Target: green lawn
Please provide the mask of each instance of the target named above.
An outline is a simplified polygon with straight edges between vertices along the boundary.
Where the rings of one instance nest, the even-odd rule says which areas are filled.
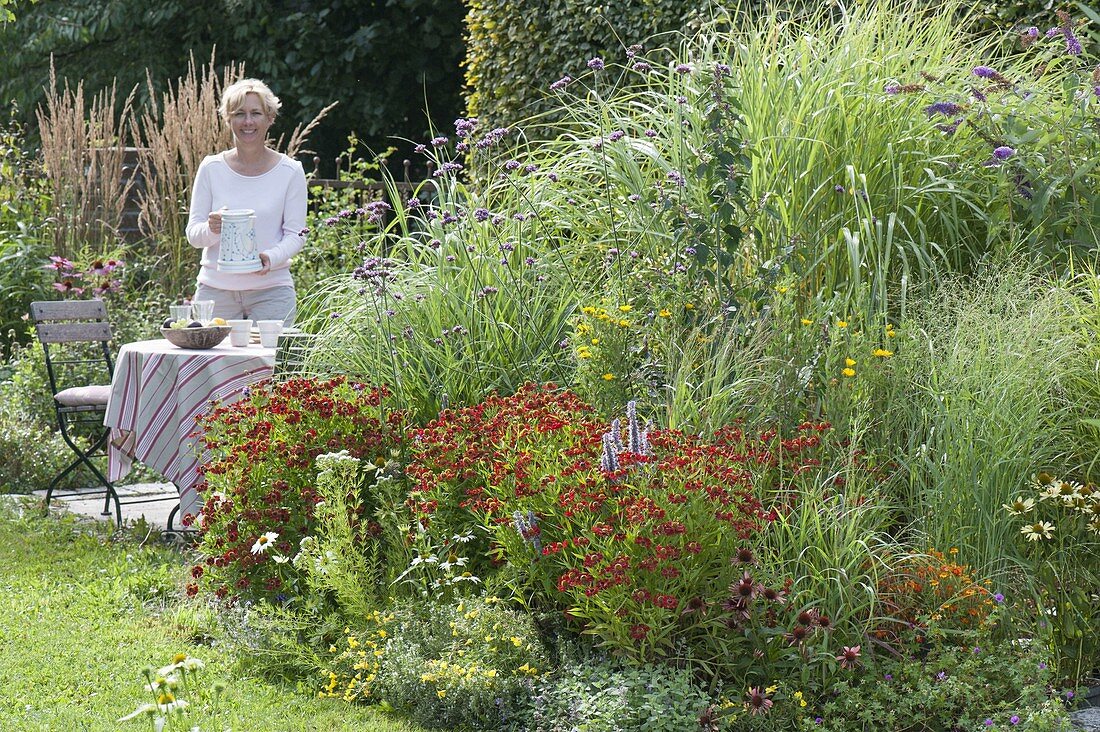
[[[218,679],[227,683],[216,724],[203,714],[194,717],[204,730],[357,730],[361,732],[417,732],[418,727],[367,708],[314,697],[308,684],[301,690],[239,675],[225,646],[200,642],[204,634],[193,632],[203,609],[181,604],[178,593],[187,567],[179,553],[159,547],[143,547],[133,540],[112,540],[103,528],[79,524],[69,519],[43,518],[6,500],[0,503],[0,730],[144,730],[152,727],[143,721],[120,723],[116,721],[149,700],[140,669],[166,665],[175,653],[186,653],[206,662],[203,678],[208,685]]]

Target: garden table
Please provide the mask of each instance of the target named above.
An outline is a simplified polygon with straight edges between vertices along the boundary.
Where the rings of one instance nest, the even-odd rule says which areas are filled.
[[[201,478],[199,467],[208,460],[208,454],[199,440],[191,436],[196,431],[196,418],[208,412],[212,401],[233,402],[241,396],[248,385],[272,376],[276,350],[255,344],[244,347],[220,346],[205,351],[179,348],[162,339],[124,344],[118,353],[104,424],[112,430],[108,455],[108,478],[113,482],[125,477],[135,459],[156,470],[176,486],[180,495],[180,516],[197,515],[200,506],[195,488]]]

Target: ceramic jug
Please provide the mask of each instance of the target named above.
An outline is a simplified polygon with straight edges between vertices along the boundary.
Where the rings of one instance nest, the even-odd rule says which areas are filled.
[[[217,262],[217,270],[232,272],[252,272],[260,270],[262,266],[255,240],[255,215],[252,209],[222,210],[222,228],[220,238],[220,253]]]

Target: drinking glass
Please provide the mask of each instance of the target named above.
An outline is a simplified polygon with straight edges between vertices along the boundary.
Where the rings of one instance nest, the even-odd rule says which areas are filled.
[[[194,300],[191,305],[191,314],[194,319],[206,325],[213,317],[213,312],[215,304],[213,300]]]
[[[172,321],[185,320],[190,321],[192,308],[190,304],[176,304],[169,306],[170,313]]]

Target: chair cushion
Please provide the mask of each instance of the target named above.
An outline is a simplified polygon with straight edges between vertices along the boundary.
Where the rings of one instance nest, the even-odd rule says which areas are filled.
[[[62,390],[55,395],[55,400],[63,406],[69,407],[90,406],[103,406],[107,404],[111,386],[103,385],[92,385],[81,387],[74,387]]]

